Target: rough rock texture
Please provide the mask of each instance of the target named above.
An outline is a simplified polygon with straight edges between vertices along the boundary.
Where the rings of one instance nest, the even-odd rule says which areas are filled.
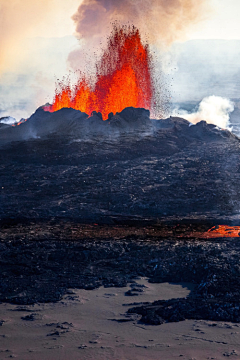
[[[64,109],[52,114],[39,109],[30,119],[18,126],[1,126],[0,131],[0,219],[1,231],[0,254],[0,300],[20,304],[31,304],[35,302],[56,301],[71,287],[91,289],[101,286],[124,286],[138,276],[148,276],[152,282],[193,282],[197,284],[196,292],[186,299],[148,304],[129,310],[142,315],[142,321],[146,323],[159,324],[165,321],[176,321],[188,318],[234,321],[240,321],[239,299],[240,293],[239,240],[200,240],[184,237],[178,238],[177,230],[167,230],[159,225],[164,220],[173,225],[177,222],[194,230],[194,226],[204,232],[221,220],[230,224],[238,219],[240,195],[240,140],[228,131],[217,129],[203,121],[192,127],[185,119],[150,120],[148,110],[129,108],[103,122],[100,114],[94,113],[89,119],[84,113],[71,109]]]
[[[240,165],[239,139],[228,131],[219,130],[203,121],[194,126],[190,126],[189,122],[180,118],[171,118],[164,120],[150,120],[148,110],[129,108],[105,122],[96,114],[89,118],[84,113],[71,109],[63,109],[55,113],[49,113],[39,109],[29,120],[18,126],[0,129],[0,141],[3,145],[0,150],[0,179],[1,187],[0,218],[47,218],[57,217],[74,218],[84,222],[112,222],[113,218],[117,219],[135,218],[139,219],[150,218],[156,219],[168,216],[198,218],[226,218],[238,213],[240,196],[239,182],[240,176]],[[8,142],[13,139],[18,141]]]
[[[187,299],[174,299],[166,301],[157,301],[152,304],[146,304],[130,309],[128,313],[137,313],[142,315],[141,321],[150,324],[160,324],[166,321],[179,321],[185,319],[202,319],[240,322],[240,309],[239,305],[240,287],[240,244],[239,239],[228,239],[200,240],[192,238],[187,239],[183,237],[176,239],[171,236],[160,238],[161,227],[155,228],[157,236],[140,235],[144,228],[136,227],[136,235],[121,237],[124,232],[121,228],[118,234],[107,239],[96,239],[99,233],[102,237],[104,232],[96,226],[95,235],[88,236],[88,225],[83,229],[77,224],[64,222],[56,224],[52,223],[47,224],[43,222],[34,225],[21,223],[13,225],[8,224],[2,225],[2,232],[0,246],[0,301],[9,302],[16,304],[29,304],[40,302],[59,301],[68,288],[82,288],[90,290],[102,285],[106,287],[116,286],[121,287],[134,280],[138,276],[150,277],[150,282],[191,282],[196,284],[195,290]],[[125,296],[135,295],[133,301],[141,301],[137,294],[145,290],[139,289],[133,284],[131,291]],[[206,225],[197,225],[198,230],[206,231]],[[105,233],[111,232],[111,227],[104,229]]]

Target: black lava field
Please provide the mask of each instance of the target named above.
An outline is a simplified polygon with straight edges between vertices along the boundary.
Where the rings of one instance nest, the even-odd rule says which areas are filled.
[[[239,238],[207,239],[190,238],[183,234],[190,229],[205,232],[213,225],[226,223],[236,225],[240,206],[240,139],[227,130],[222,130],[203,121],[194,126],[184,119],[173,117],[163,120],[150,119],[148,110],[128,108],[104,121],[98,112],[89,117],[77,110],[63,109],[51,114],[40,108],[29,119],[18,126],[0,124],[0,188],[1,192],[0,213],[1,234],[0,251],[0,301],[21,304],[31,304],[37,302],[59,301],[68,288],[80,288],[91,289],[101,286],[123,286],[140,276],[146,276],[153,282],[192,282],[196,284],[195,291],[185,299],[176,299],[148,304],[129,310],[142,315],[142,322],[160,324],[165,321],[177,321],[189,318],[219,320],[240,322],[239,296],[240,292]],[[177,224],[181,226],[181,237],[177,236],[172,230]]]

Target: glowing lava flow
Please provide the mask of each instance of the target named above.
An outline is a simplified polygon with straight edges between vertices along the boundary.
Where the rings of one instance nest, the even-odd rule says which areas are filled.
[[[110,112],[116,113],[120,112],[125,108],[130,106],[151,109],[153,98],[153,83],[151,71],[151,57],[149,52],[148,45],[143,45],[138,29],[134,27],[123,27],[121,28],[115,27],[109,39],[107,48],[103,53],[102,58],[96,66],[96,81],[94,86],[92,87],[84,75],[80,77],[76,85],[72,88],[69,84],[59,83],[55,93],[53,104],[44,108],[45,111],[53,112],[65,107],[82,111],[90,115],[94,110],[102,113],[103,119],[107,119]]]
[[[205,233],[206,237],[210,238],[223,237],[239,237],[240,235],[240,226],[231,226],[223,225],[220,225],[216,226],[212,227],[214,228],[209,229],[207,233]]]
[[[198,229],[194,230],[190,227],[191,228],[185,227],[181,232],[181,228],[178,228],[179,225],[178,225],[174,227],[175,231],[174,235],[179,238],[185,238],[183,237],[190,238],[208,239],[227,238],[236,238],[240,237],[240,226],[239,226],[217,225],[204,232]],[[176,233],[176,228],[178,231]]]
[[[12,127],[18,126],[27,121],[27,119],[20,121],[17,123],[12,125]]]

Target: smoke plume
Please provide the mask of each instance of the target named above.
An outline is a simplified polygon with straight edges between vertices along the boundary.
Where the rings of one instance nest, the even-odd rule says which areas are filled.
[[[202,120],[204,120],[208,123],[214,124],[219,127],[224,129],[229,128],[229,118],[230,118],[229,114],[234,111],[234,103],[228,99],[213,95],[205,98],[201,101],[198,108],[196,112],[190,113],[185,112],[187,111],[181,110],[175,110],[173,115],[180,115],[192,123],[195,124]]]
[[[79,36],[86,39],[100,35],[104,35],[111,22],[116,20],[123,24],[132,23],[139,28],[142,33],[146,32],[151,41],[155,41],[160,40],[168,44],[183,37],[190,25],[200,21],[204,18],[207,4],[207,0],[120,0],[84,0],[79,7],[77,13],[72,17],[76,24],[76,31]]]
[[[107,38],[112,28],[112,23],[117,21],[118,25],[128,25],[134,24],[140,31],[142,37],[152,44],[154,43],[161,47],[168,45],[179,39],[184,39],[191,25],[193,25],[204,19],[209,12],[209,1],[205,0],[123,0],[83,0],[77,11],[72,17],[76,26],[76,35],[81,41],[81,49],[76,49],[68,55],[69,64],[73,69],[86,68],[86,63],[89,70],[92,57],[97,55],[96,52],[101,42],[103,48],[107,43]]]

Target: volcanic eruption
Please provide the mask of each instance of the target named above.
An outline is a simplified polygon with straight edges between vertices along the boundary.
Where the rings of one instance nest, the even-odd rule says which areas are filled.
[[[187,297],[151,302],[140,301],[140,307],[129,308],[126,318],[111,318],[93,303],[94,315],[99,313],[104,323],[126,323],[133,321],[140,324],[156,325],[185,319],[240,322],[239,298],[240,294],[239,240],[240,227],[233,225],[239,221],[240,190],[238,186],[240,179],[240,139],[229,131],[200,119],[206,114],[204,105],[222,104],[221,98],[213,97],[205,100],[193,117],[198,120],[192,123],[182,117],[154,118],[167,98],[157,78],[157,67],[147,42],[143,41],[139,33],[144,34],[141,27],[114,25],[106,47],[91,73],[87,65],[73,85],[69,77],[57,84],[53,104],[41,106],[28,118],[14,124],[0,123],[0,178],[1,188],[0,217],[0,301],[25,306],[15,310],[28,311],[26,306],[42,302],[55,302],[63,299],[64,307],[76,300],[83,306],[82,299],[76,297],[75,289],[93,290],[99,287],[131,288],[125,292],[125,296],[142,296],[149,287],[142,284],[138,287],[137,278],[148,278],[150,283],[194,283],[194,292]],[[48,336],[58,336],[69,331],[84,331],[81,313],[78,329],[78,321],[41,324],[41,328],[56,327]],[[227,123],[227,109],[231,110],[231,105],[227,100],[224,106],[219,106],[218,118],[223,114]],[[83,0],[91,7],[98,2],[106,4],[110,1]],[[37,319],[33,313],[20,318],[24,321]],[[176,1],[154,0],[155,4],[167,3],[171,5]],[[109,298],[104,291],[104,303]],[[126,0],[114,4],[131,3]],[[91,318],[86,316],[86,321],[91,324]],[[89,314],[92,308],[87,306]]]
[[[69,82],[59,82],[55,92],[55,96],[52,105],[45,107],[43,110],[53,112],[65,108],[72,108],[86,113],[90,116],[93,111],[101,112],[104,120],[108,119],[108,114],[120,112],[127,107],[145,108],[150,110],[154,105],[154,86],[152,74],[152,60],[148,45],[144,45],[141,39],[139,31],[135,26],[124,26],[120,27],[115,25],[109,38],[106,50],[103,52],[102,57],[96,65],[95,83],[92,85],[90,80],[85,75],[81,73],[75,86],[71,86]]]

